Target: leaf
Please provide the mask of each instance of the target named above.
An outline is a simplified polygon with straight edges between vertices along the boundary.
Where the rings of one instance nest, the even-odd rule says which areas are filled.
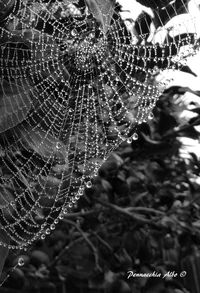
[[[148,13],[152,14],[150,9],[147,8],[147,5],[140,3],[137,0],[133,5],[133,1],[131,0],[127,0],[125,1],[121,0],[116,1],[119,3],[121,7],[121,11],[120,15],[121,15],[123,19],[129,19],[136,20],[139,15],[144,11]]]
[[[156,77],[156,82],[167,83],[168,83],[168,88],[171,87],[177,86],[185,88],[188,88],[193,91],[191,92],[198,91],[199,91],[199,78],[192,75],[191,74],[175,70],[169,69],[167,70],[165,70]]]
[[[192,75],[197,76],[197,74],[193,72],[189,66],[183,66],[181,69],[181,71],[192,74]]]
[[[68,162],[67,157],[67,150],[65,145],[59,139],[55,137],[51,134],[46,132],[38,127],[37,128],[31,129],[21,130],[21,133],[25,143],[27,144],[29,148],[43,157],[47,158],[51,157],[55,155],[61,160],[62,160],[66,163]]]
[[[0,209],[1,209],[5,206],[12,202],[13,200],[14,202],[14,198],[10,191],[4,187],[3,188],[0,184]],[[9,211],[7,209],[3,212],[8,215],[9,215]]]
[[[23,121],[26,117],[31,107],[31,104],[30,91],[28,88],[20,86],[16,84],[12,84],[11,86],[5,81],[3,81],[0,85],[0,133],[4,132],[9,129],[14,127]]]
[[[112,190],[112,186],[107,180],[103,179],[102,178],[101,182],[103,189],[107,192],[111,191]]]
[[[114,10],[114,5],[115,1],[107,0],[104,1],[100,0],[86,0],[87,5],[90,11],[93,15],[96,20],[100,23],[103,29],[104,33],[106,33],[109,27]]]
[[[2,22],[12,11],[12,9],[15,3],[15,0],[7,1],[3,0],[5,1],[1,1],[0,4],[0,22]]]
[[[198,220],[192,223],[193,228],[194,227],[198,229],[200,228],[200,220]]]
[[[155,35],[153,39],[154,43],[163,43],[163,42],[167,36],[168,35],[172,38],[178,37],[182,35],[189,34],[198,34],[197,26],[198,28],[200,24],[200,22],[199,18],[195,17],[191,17],[191,15],[186,13],[184,13],[176,16],[170,19],[162,29],[160,28]]]
[[[182,6],[184,7],[188,1],[189,0],[180,0],[182,1],[176,0],[136,0],[137,2],[154,10],[164,10],[165,8],[169,8],[172,4]]]

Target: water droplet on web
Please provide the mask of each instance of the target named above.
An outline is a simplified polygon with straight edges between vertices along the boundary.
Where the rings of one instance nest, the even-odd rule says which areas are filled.
[[[48,235],[50,234],[50,229],[48,228],[45,233]]]
[[[34,183],[32,182],[29,184],[30,188],[33,188],[34,187]]]
[[[138,140],[138,134],[136,133],[134,133],[132,137],[133,140]]]
[[[44,229],[46,225],[44,224],[42,224],[41,227],[41,229]]]
[[[71,208],[73,207],[73,203],[69,202],[71,203],[68,203],[68,207]]]
[[[61,221],[64,217],[64,215],[62,214],[61,215],[60,213],[59,218]]]
[[[154,114],[151,112],[148,117],[149,120],[152,120],[154,118]]]
[[[92,186],[92,182],[90,181],[89,180],[86,184],[87,189],[88,188],[91,188]]]
[[[128,138],[127,141],[128,144],[131,144],[132,142],[132,138]]]
[[[90,38],[94,38],[95,37],[95,33],[93,32],[91,32],[89,36]]]
[[[15,202],[13,201],[11,201],[10,204],[12,207],[15,207]]]
[[[77,194],[75,197],[76,200],[79,200],[80,199],[80,195]]]
[[[55,229],[55,225],[53,223],[50,227],[51,230],[54,230]]]
[[[24,261],[23,257],[20,257],[18,260],[18,264],[19,266],[23,266],[25,262]]]
[[[80,196],[83,195],[84,191],[84,188],[82,187],[80,187],[78,193]]]
[[[71,203],[76,203],[76,199],[74,198],[73,197],[71,201],[73,202]]]
[[[59,150],[60,150],[62,146],[60,142],[57,142],[56,145],[56,149]]]
[[[96,170],[94,170],[94,177],[97,177],[98,175],[98,169]]]
[[[76,29],[74,29],[71,31],[71,35],[74,37],[77,36],[78,33]]]
[[[66,11],[62,11],[60,15],[61,15],[61,18],[65,18],[67,15]]]

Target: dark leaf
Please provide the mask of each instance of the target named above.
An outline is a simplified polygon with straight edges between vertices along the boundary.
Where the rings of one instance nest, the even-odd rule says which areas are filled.
[[[14,127],[24,120],[30,110],[32,102],[31,101],[30,92],[28,87],[23,87],[23,85],[13,84],[12,83],[12,88],[5,80],[0,86],[0,133]]]

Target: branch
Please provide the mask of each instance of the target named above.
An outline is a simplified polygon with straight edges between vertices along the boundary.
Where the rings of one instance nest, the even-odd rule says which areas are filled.
[[[104,206],[105,206],[127,217],[128,217],[134,221],[141,224],[146,224],[154,226],[158,228],[161,225],[159,225],[154,222],[156,220],[150,220],[140,216],[141,215],[135,214],[130,213],[129,209],[127,208],[123,208],[118,206],[114,204],[109,203],[98,199],[96,199],[98,202]]]
[[[154,208],[139,207],[129,207],[125,209],[128,211],[135,212],[148,213],[146,214],[152,213],[157,214],[163,216],[165,213],[161,211],[153,209]]]
[[[99,241],[103,246],[104,244],[104,248],[105,246],[109,252],[112,253],[113,253],[113,248],[103,239],[101,239],[103,238],[96,233],[98,232],[92,232],[92,233]]]
[[[67,219],[63,219],[63,223],[64,222],[68,224],[72,225],[77,229],[84,239],[93,252],[95,259],[96,268],[100,271],[101,271],[101,268],[99,264],[98,250],[96,248],[90,240],[87,235],[76,223],[72,221]]]
[[[65,219],[72,219],[70,218],[74,219],[77,219],[79,217],[86,217],[92,215],[98,214],[101,210],[100,209],[97,209],[88,211],[83,211],[72,213],[68,213],[70,214],[65,215]]]
[[[58,261],[63,255],[64,253],[76,244],[82,241],[83,237],[81,235],[81,237],[73,241],[69,244],[65,244],[63,248],[59,253],[53,260],[54,261],[50,262],[50,266],[55,266],[55,265]]]

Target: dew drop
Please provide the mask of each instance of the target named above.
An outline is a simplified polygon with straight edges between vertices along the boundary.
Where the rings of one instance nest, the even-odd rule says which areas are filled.
[[[95,37],[95,33],[93,32],[91,32],[89,36],[91,39]]]
[[[62,143],[58,142],[56,144],[56,149],[59,150],[61,149],[61,144]]]
[[[71,31],[71,35],[74,37],[77,36],[78,33],[76,29],[74,29]]]
[[[71,203],[76,203],[76,199],[74,198],[73,197],[71,201],[73,202]]]
[[[12,207],[15,207],[15,202],[13,201],[11,201],[10,204]]]
[[[84,192],[83,186],[82,188],[81,186],[78,192],[79,195],[82,196]]]
[[[64,218],[63,214],[60,214],[59,217],[60,221],[61,220]]]
[[[65,18],[67,15],[68,14],[64,11],[62,11],[61,14],[61,18]]]
[[[132,138],[128,138],[127,141],[128,144],[131,144],[132,142]]]
[[[154,118],[154,114],[151,112],[148,117],[149,120],[152,120]]]
[[[50,234],[50,229],[48,228],[45,233],[48,235]]]
[[[94,173],[94,177],[97,177],[98,175],[98,170],[95,170]]]
[[[92,182],[90,181],[89,180],[86,184],[87,189],[88,188],[91,188],[92,186]]]
[[[71,204],[70,202],[68,205],[69,208],[72,208],[73,206],[72,202]]]
[[[19,266],[23,266],[25,262],[24,261],[23,257],[20,257],[18,260],[18,264]]]
[[[137,140],[138,138],[138,134],[136,133],[134,133],[132,137],[133,140]]]
[[[80,195],[77,194],[75,197],[76,200],[79,200],[80,199]]]

